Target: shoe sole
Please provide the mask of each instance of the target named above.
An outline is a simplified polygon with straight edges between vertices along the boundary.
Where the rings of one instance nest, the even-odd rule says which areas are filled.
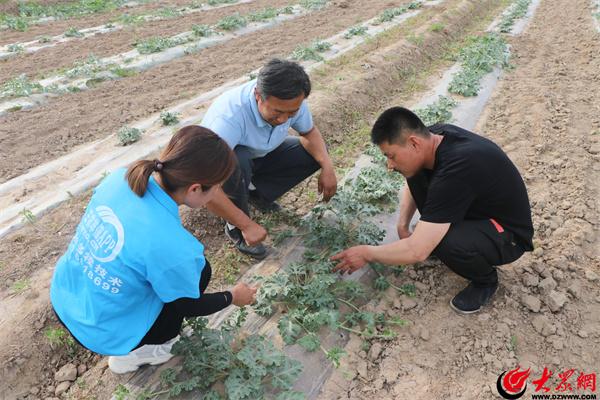
[[[464,315],[469,315],[477,313],[480,311],[482,307],[479,308],[475,310],[469,311],[462,310],[458,308],[452,303],[452,298],[449,303],[450,304],[450,308],[452,309],[459,314]]]

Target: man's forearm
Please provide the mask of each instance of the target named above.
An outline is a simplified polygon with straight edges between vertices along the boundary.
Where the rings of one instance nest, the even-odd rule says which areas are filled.
[[[368,258],[370,263],[378,263],[388,265],[396,265],[411,264],[422,261],[421,256],[414,251],[414,247],[410,246],[410,239],[403,239],[392,243],[376,246],[369,246],[368,249],[369,256]]]
[[[405,186],[403,191],[401,200],[400,205],[398,225],[408,228],[417,208],[408,186]]]
[[[320,132],[315,125],[312,130],[305,134],[300,137],[300,143],[305,149],[315,160],[321,167],[323,169],[333,168],[333,164],[327,151],[326,145],[324,140]]]
[[[231,224],[243,230],[247,226],[253,221],[250,218],[232,202],[222,189],[218,187],[218,191],[212,201],[207,204],[207,209],[214,214],[224,219]]]

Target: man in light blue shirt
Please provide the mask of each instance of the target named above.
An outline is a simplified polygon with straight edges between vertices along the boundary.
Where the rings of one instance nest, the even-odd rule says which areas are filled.
[[[279,207],[274,201],[320,168],[318,184],[319,191],[326,202],[336,193],[337,179],[321,133],[314,125],[306,100],[311,90],[310,78],[299,64],[289,61],[273,59],[260,70],[256,81],[252,81],[231,90],[218,97],[205,114],[201,125],[210,129],[226,141],[234,151],[238,160],[238,167],[236,171],[223,187],[223,191],[208,205],[209,210],[227,220],[226,232],[240,251],[259,259],[266,257],[266,250],[261,243],[266,237],[267,231],[249,217],[249,202],[262,211],[276,211]],[[287,135],[290,127],[299,133],[299,137]]]

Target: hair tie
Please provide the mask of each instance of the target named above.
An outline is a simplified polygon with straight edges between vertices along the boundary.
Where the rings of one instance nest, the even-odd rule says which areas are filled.
[[[156,172],[161,172],[164,166],[162,162],[157,159],[156,159],[152,162],[154,162],[153,169]]]

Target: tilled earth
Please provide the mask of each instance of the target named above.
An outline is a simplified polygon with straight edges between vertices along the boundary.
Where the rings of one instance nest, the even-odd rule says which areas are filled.
[[[511,265],[500,267],[501,286],[492,303],[476,316],[459,316],[448,307],[449,300],[467,283],[442,265],[433,262],[408,268],[397,280],[398,284],[413,283],[417,289],[416,298],[400,297],[391,290],[375,308],[411,321],[398,340],[391,343],[375,343],[365,348],[359,340],[353,339],[348,346],[350,356],[322,394],[322,399],[427,399],[440,398],[487,399],[500,398],[496,386],[498,375],[507,370],[532,368],[530,381],[540,378],[545,367],[554,372],[547,385],[555,393],[592,393],[576,390],[579,373],[598,373],[600,364],[600,266],[598,236],[598,197],[600,138],[600,36],[593,27],[588,1],[542,1],[527,33],[512,41],[514,71],[506,74],[476,129],[502,146],[524,175],[532,205],[536,250]],[[569,381],[574,391],[555,391],[561,381],[557,375],[571,369],[576,371]],[[535,386],[530,385],[526,397],[535,391]]]

